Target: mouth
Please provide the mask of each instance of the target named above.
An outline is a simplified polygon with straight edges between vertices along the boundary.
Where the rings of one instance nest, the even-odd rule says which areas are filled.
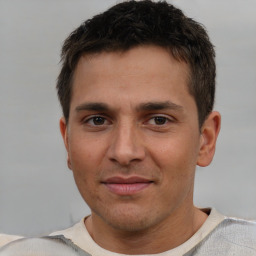
[[[107,179],[103,182],[102,183],[106,186],[108,190],[115,194],[124,196],[131,195],[138,193],[149,187],[153,182],[153,181],[140,177],[135,176],[126,178],[122,177],[115,176]]]

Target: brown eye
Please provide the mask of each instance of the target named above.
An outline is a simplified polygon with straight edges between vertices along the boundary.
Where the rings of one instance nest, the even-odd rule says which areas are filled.
[[[102,117],[98,116],[94,117],[91,119],[91,121],[93,124],[94,125],[103,125],[104,124],[106,119]]]
[[[156,125],[163,125],[167,122],[167,118],[166,117],[158,116],[156,117],[154,117],[154,121]]]
[[[105,118],[101,116],[94,116],[90,117],[83,121],[84,124],[87,124],[91,126],[100,126],[109,124],[109,123],[106,118]]]

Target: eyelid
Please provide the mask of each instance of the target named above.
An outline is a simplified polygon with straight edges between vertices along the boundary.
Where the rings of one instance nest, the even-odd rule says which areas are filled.
[[[102,114],[91,114],[93,115],[89,115],[83,118],[82,117],[81,123],[84,124],[89,124],[89,121],[93,120],[93,118],[99,117],[105,119],[109,124],[111,123],[109,119],[106,115]],[[99,126],[103,126],[108,124],[104,124],[103,125],[99,125]],[[98,126],[96,125],[90,125],[93,126]]]
[[[151,114],[147,119],[148,121],[158,117],[166,118],[166,120],[170,122],[174,122],[176,119],[173,117],[169,115],[163,114]]]

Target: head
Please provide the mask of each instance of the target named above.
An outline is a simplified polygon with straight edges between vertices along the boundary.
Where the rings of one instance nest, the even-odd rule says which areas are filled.
[[[129,1],[117,5],[83,24],[68,37],[63,46],[63,65],[58,81],[58,91],[64,114],[60,122],[61,131],[68,154],[68,166],[72,169],[77,186],[82,196],[91,209],[92,213],[93,238],[97,241],[97,235],[105,231],[116,230],[129,232],[148,231],[154,227],[163,227],[171,224],[188,229],[188,225],[196,226],[192,220],[194,215],[193,196],[194,177],[196,165],[205,166],[210,163],[214,154],[216,139],[219,131],[220,117],[218,113],[211,112],[213,103],[215,70],[213,49],[203,28],[195,22],[185,17],[181,11],[164,2],[155,3],[150,1]]]
[[[147,0],[143,1],[128,1],[118,4],[101,14],[97,15],[81,24],[65,41],[62,50],[62,68],[58,78],[57,87],[58,95],[66,122],[69,120],[70,103],[72,96],[72,92],[73,78],[78,62],[83,55],[95,53],[110,52],[125,52],[132,48],[139,46],[153,45],[162,47],[168,51],[176,60],[185,62],[189,67],[188,91],[193,96],[197,106],[199,127],[201,127],[204,121],[212,110],[214,102],[215,86],[215,56],[214,49],[205,30],[202,25],[184,15],[182,11],[165,2],[155,2]]]

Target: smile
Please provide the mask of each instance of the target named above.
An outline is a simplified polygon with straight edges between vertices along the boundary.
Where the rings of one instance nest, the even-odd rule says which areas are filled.
[[[112,177],[103,182],[104,185],[112,192],[118,195],[132,195],[137,193],[140,192],[145,189],[153,183],[152,181],[139,177],[121,178],[123,177]]]

